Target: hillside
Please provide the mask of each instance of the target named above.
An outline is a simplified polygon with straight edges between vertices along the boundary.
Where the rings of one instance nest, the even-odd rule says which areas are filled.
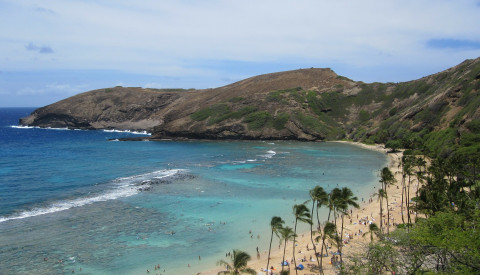
[[[443,142],[462,143],[462,136],[467,135],[474,143],[478,141],[480,110],[480,58],[462,63],[445,71],[416,80],[402,83],[369,83],[357,82],[336,74],[331,69],[303,69],[256,76],[220,88],[200,90],[170,89],[166,90],[117,87],[86,92],[36,110],[28,117],[21,119],[20,124],[47,127],[62,127],[92,129],[114,128],[151,131],[154,138],[239,139],[333,140],[346,138],[374,143],[396,140],[411,148],[416,139],[434,139],[437,147]]]

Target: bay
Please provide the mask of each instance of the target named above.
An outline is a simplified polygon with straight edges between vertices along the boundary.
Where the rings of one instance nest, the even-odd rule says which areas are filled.
[[[268,249],[269,223],[272,216],[281,216],[289,225],[293,225],[292,205],[308,200],[308,191],[316,185],[322,186],[328,191],[336,187],[349,186],[358,198],[367,197],[378,180],[378,170],[386,166],[386,155],[347,144],[328,143],[242,141],[203,141],[121,142],[108,140],[137,135],[129,133],[56,129],[17,128],[18,119],[30,113],[34,108],[0,108],[0,274],[64,274],[73,271],[77,274],[145,274],[147,269],[153,272],[153,266],[160,263],[162,274],[193,274],[210,268],[229,251],[235,248],[242,249],[254,256],[257,245],[261,251]]]

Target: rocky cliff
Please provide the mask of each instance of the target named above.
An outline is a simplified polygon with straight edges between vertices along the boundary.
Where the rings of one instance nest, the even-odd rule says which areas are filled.
[[[305,69],[261,75],[240,81],[220,88],[200,90],[169,89],[165,90],[117,87],[86,92],[36,110],[28,117],[21,119],[20,124],[44,127],[63,127],[89,129],[119,129],[146,130],[152,132],[154,138],[237,139],[284,139],[307,140],[331,140],[345,138],[375,142],[383,142],[387,139],[404,138],[405,134],[442,130],[452,127],[468,130],[469,123],[476,123],[480,117],[480,59],[466,61],[446,71],[416,80],[402,83],[369,83],[357,82],[338,75],[329,69]]]

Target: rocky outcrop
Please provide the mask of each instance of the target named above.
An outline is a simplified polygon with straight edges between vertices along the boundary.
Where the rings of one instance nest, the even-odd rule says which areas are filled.
[[[117,87],[92,91],[80,94],[36,110],[29,116],[20,120],[20,124],[25,125],[44,127],[62,127],[84,129],[105,129],[138,130],[147,130],[151,131],[154,127],[162,123],[164,118],[164,113],[169,106],[183,96],[189,93],[189,91],[181,90],[176,90],[158,91],[150,89]]]

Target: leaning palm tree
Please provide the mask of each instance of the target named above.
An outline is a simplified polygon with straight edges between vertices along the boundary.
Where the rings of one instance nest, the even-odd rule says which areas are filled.
[[[244,273],[251,274],[256,274],[256,271],[252,269],[247,267],[247,263],[251,258],[251,256],[247,253],[243,251],[237,250],[233,250],[233,256],[232,263],[229,263],[223,260],[218,261],[216,265],[222,265],[226,266],[227,270],[228,271],[221,271],[217,273],[220,274],[231,274],[236,275]]]
[[[284,248],[282,262],[282,273],[284,269],[284,267],[283,263],[285,262],[285,255],[287,242],[293,239],[296,235],[293,230],[292,228],[287,226],[288,227],[282,227],[279,231],[281,238],[284,242]],[[268,271],[268,268],[267,269]]]
[[[300,221],[306,223],[310,223],[310,215],[308,207],[304,204],[297,204],[293,206],[293,213],[295,217],[295,226],[294,233],[296,234],[297,227],[298,221]],[[293,256],[296,274],[298,274],[298,272],[296,268],[295,247],[295,239],[296,237],[294,235],[293,246]]]
[[[362,235],[364,238],[367,233],[370,233],[371,243],[373,242],[373,236],[374,234],[378,236],[379,236],[380,232],[378,227],[375,223],[371,223],[370,225],[369,223],[369,232],[366,232]]]
[[[315,186],[311,191],[310,189],[310,195],[311,199],[315,202],[317,207],[316,207],[317,227],[320,227],[320,222],[319,218],[318,209],[322,207],[323,206],[328,205],[328,200],[329,196],[327,192],[325,191],[323,187],[317,186]],[[312,217],[313,215],[313,210],[312,212]]]
[[[274,234],[278,236],[276,237],[279,237],[279,231],[284,223],[284,221],[280,218],[282,217],[273,216],[270,223],[271,229],[271,238],[269,247],[269,251],[267,261],[267,271],[269,267],[270,256],[272,243]]]

